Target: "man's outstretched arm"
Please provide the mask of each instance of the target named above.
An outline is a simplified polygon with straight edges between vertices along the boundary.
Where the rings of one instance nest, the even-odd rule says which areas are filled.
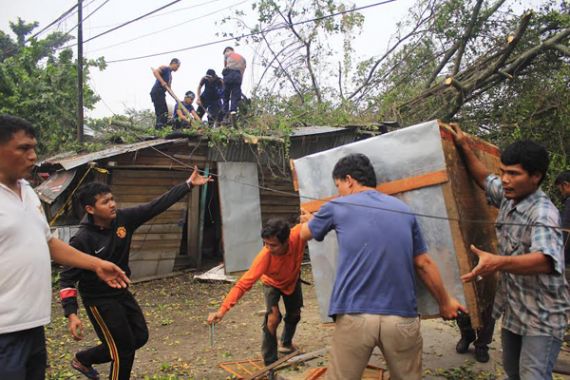
[[[111,287],[116,288],[123,288],[127,287],[130,281],[124,272],[116,265],[112,263],[84,253],[74,248],[57,238],[51,238],[48,243],[51,257],[54,261],[62,265],[89,270],[94,272]]]
[[[436,264],[426,252],[415,256],[414,259],[414,264],[417,272],[420,277],[430,292],[434,297],[438,303],[440,308],[440,315],[445,319],[452,319],[456,318],[458,314],[458,309],[467,314],[467,309],[454,298],[450,296],[445,288],[438,268]]]
[[[466,136],[457,124],[451,124],[452,132],[456,146],[462,151],[464,156],[466,165],[471,175],[479,187],[485,190],[485,180],[491,173],[483,164],[475,154],[472,149]]]

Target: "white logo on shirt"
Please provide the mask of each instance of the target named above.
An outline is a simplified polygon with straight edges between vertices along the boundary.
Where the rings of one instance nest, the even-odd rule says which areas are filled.
[[[95,250],[95,254],[99,254],[102,250],[104,250],[105,247],[103,247],[97,250]]]

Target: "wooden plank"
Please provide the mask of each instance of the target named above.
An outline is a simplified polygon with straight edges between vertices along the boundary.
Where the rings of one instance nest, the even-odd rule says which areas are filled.
[[[150,224],[146,223],[139,227],[136,231],[134,236],[137,236],[139,234],[145,234],[150,232],[155,233],[175,233],[182,232],[182,227],[175,223],[169,224]]]
[[[174,186],[179,184],[187,179],[190,174],[188,173],[181,173],[181,175],[168,177],[159,177],[149,174],[145,177],[117,178],[113,175],[113,183],[118,184],[125,186],[130,185],[128,186],[136,187],[153,185],[158,183],[166,185]]]
[[[155,249],[174,248],[178,249],[180,245],[180,241],[133,241],[131,244],[131,249],[136,250],[150,250]]]
[[[417,176],[405,178],[380,184],[376,187],[377,190],[389,195],[392,195],[431,186],[438,185],[447,182],[449,179],[446,170],[441,170],[424,174]],[[319,200],[315,200],[301,203],[301,207],[306,210],[313,213],[319,210],[321,206],[327,202],[336,198],[338,196],[332,196]]]
[[[165,184],[156,184],[148,185],[144,187],[135,187],[118,183],[112,185],[113,194],[146,194],[150,193],[157,194],[161,194],[171,189],[172,186]]]
[[[157,240],[168,241],[170,240],[179,242],[181,235],[181,233],[140,233],[138,234],[134,234],[132,238],[132,241],[140,241],[144,240],[148,241]]]
[[[459,269],[462,274],[470,271],[476,265],[476,260],[470,251],[469,244],[474,244],[485,251],[498,252],[498,244],[496,238],[496,234],[493,223],[497,216],[497,210],[487,204],[484,191],[479,188],[469,174],[451,136],[441,138],[446,162],[452,180],[450,184],[453,199],[446,200],[447,207],[455,207],[457,211],[455,216],[462,220],[461,224],[454,223],[459,228],[454,233],[454,243],[459,242],[463,247],[456,247]],[[471,289],[464,288],[472,324],[478,326],[482,323],[481,314],[485,308],[492,307],[496,285],[496,277],[489,276],[471,284]],[[474,152],[491,172],[497,172],[499,165],[499,154],[495,147],[479,139],[474,145]],[[490,222],[486,224],[469,222],[471,220],[486,220]],[[476,303],[477,312],[471,311],[473,303]],[[483,149],[479,149],[486,144],[490,147]]]
[[[198,243],[197,248],[198,254],[196,262],[196,266],[199,270],[201,268],[202,260],[203,236],[204,232],[204,228],[205,212],[207,207],[206,203],[207,199],[207,193],[209,185],[207,182],[201,189],[201,194],[199,203],[198,236]],[[204,177],[208,177],[210,173],[210,168],[208,163],[204,169]]]
[[[149,178],[162,179],[179,178],[183,179],[186,178],[186,174],[190,171],[190,169],[184,170],[154,170],[150,169],[142,170],[134,170],[116,169],[112,169],[111,174],[114,180],[121,181],[133,179]]]
[[[202,253],[198,251],[199,235],[199,201],[200,187],[193,187],[189,198],[187,220],[188,220],[187,227],[187,243],[188,255],[191,259],[193,267],[197,267],[199,258],[197,257]]]
[[[459,222],[450,220],[449,223],[453,242],[459,268],[460,275],[466,274],[471,270],[471,266],[466,247],[460,228]],[[472,326],[475,329],[479,328],[481,324],[480,317],[481,310],[479,310],[474,283],[463,283],[464,294],[467,308],[469,310]],[[454,198],[451,184],[447,183],[442,186],[442,190],[449,219],[455,219],[459,218],[459,215]]]
[[[186,210],[187,205],[185,203],[181,202],[176,202],[178,203],[175,203],[166,210],[169,211],[177,211]],[[120,201],[122,202],[117,202],[118,207],[123,208],[127,208],[139,206],[142,203],[136,202],[124,202]]]
[[[295,169],[294,160],[290,160],[290,165],[292,180],[293,187],[294,191],[298,192],[299,190],[298,179],[297,174]]]
[[[288,361],[290,359],[300,354],[302,352],[299,350],[295,350],[295,351],[289,354],[284,356],[271,364],[258,371],[254,373],[250,376],[245,378],[245,380],[253,380],[262,376],[272,369],[273,369]]]

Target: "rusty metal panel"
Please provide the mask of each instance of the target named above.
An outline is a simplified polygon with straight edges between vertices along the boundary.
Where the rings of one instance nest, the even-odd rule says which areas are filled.
[[[247,270],[262,247],[262,241],[260,237],[261,223],[260,196],[258,188],[258,180],[257,165],[249,162],[221,162],[217,163],[218,171],[219,190],[222,224],[222,230],[224,246],[224,260],[226,273]]]
[[[298,178],[301,203],[316,199],[321,199],[338,194],[331,176],[332,170],[338,159],[352,153],[362,153],[371,158],[379,183],[397,180],[446,169],[438,122],[431,121],[308,156],[294,161],[295,170]],[[449,292],[461,302],[465,302],[450,225],[448,221],[417,216],[430,253],[440,269],[444,283]],[[335,233],[331,232],[322,243],[314,241],[309,242],[309,248],[321,316],[323,320],[328,321],[327,313],[335,277],[338,251]],[[411,207],[413,211],[419,214],[447,217],[447,211],[442,186],[431,186],[400,194],[399,197]],[[439,306],[417,278],[418,311],[424,316],[434,316],[439,314]]]
[[[50,205],[54,202],[56,198],[64,192],[71,183],[76,174],[76,170],[70,170],[68,171],[60,171],[53,174],[45,181],[35,188],[35,190],[41,200],[46,203]]]

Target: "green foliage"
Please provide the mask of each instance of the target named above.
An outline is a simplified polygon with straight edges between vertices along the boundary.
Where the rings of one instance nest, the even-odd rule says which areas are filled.
[[[56,50],[71,38],[60,33],[53,33],[41,40],[32,39],[24,45],[25,38],[37,25],[37,23],[26,24],[20,18],[17,23],[11,23],[12,31],[17,35],[17,43],[11,40],[10,36],[3,32],[0,35],[0,48],[2,52],[0,59],[0,113],[7,113],[23,117],[31,121],[39,131],[39,154],[49,154],[75,147],[77,96],[77,68],[72,51],[68,49],[58,51]],[[90,87],[84,84],[84,106],[90,110],[99,99]],[[89,69],[93,67],[104,70],[105,64],[103,59],[84,61],[84,78],[86,83],[89,76]]]
[[[428,375],[440,377],[447,380],[494,380],[498,378],[497,374],[487,371],[477,371],[473,368],[475,363],[472,361],[466,361],[465,365],[456,368],[452,368],[446,369],[440,368],[433,370],[425,370],[423,375]]]

